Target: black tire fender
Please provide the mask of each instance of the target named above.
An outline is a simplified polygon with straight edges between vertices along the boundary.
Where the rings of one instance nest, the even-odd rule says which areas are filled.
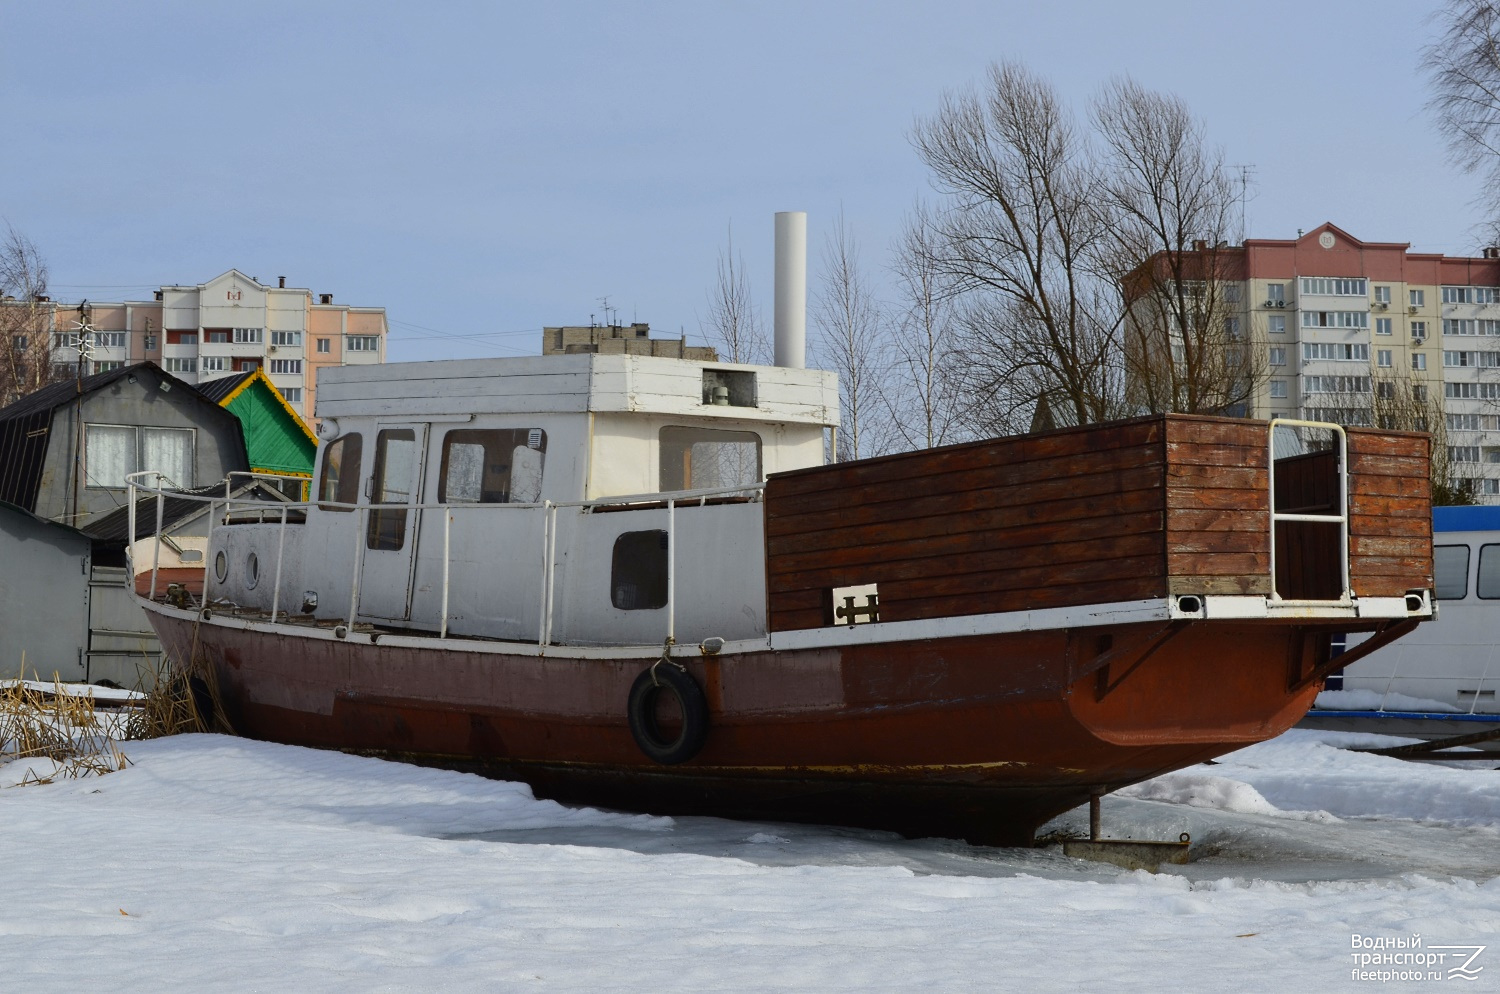
[[[633,738],[643,753],[654,762],[665,765],[679,764],[693,758],[701,749],[706,739],[709,722],[707,702],[703,691],[691,674],[674,662],[663,660],[641,672],[631,687],[627,708],[628,723]],[[675,739],[665,739],[657,725],[655,708],[660,693],[667,693],[676,698],[682,718],[682,726]]]

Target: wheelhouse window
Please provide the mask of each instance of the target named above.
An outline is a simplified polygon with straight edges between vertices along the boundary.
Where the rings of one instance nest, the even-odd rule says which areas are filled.
[[[619,610],[636,610],[659,609],[666,606],[668,598],[669,536],[663,529],[623,533],[616,539],[613,550],[611,576],[611,603]]]
[[[665,426],[659,432],[659,485],[661,490],[668,491],[754,485],[762,480],[760,436],[753,432],[690,427]]]
[[[373,473],[372,504],[401,505],[410,503],[415,497],[419,459],[414,428],[383,429],[377,434]],[[404,547],[408,509],[403,506],[379,508],[370,510],[367,537],[367,549],[396,552]]]
[[[339,437],[324,447],[322,467],[318,491],[320,501],[333,502],[319,505],[323,510],[348,511],[353,507],[336,507],[332,503],[352,505],[358,502],[362,447],[362,436],[358,433],[350,433]]]
[[[1440,600],[1463,600],[1467,595],[1467,587],[1469,560],[1469,547],[1465,545],[1441,545],[1434,548],[1435,595]]]
[[[535,503],[541,501],[543,468],[546,448],[546,433],[537,427],[520,429],[456,430],[447,433],[443,441],[439,503],[495,504],[502,503]]]
[[[168,484],[179,487],[191,487],[194,482],[195,429],[87,424],[85,428],[85,474],[88,488],[120,489],[126,486],[125,476],[142,470],[155,470],[163,474]]]
[[[1500,599],[1500,545],[1486,544],[1480,548],[1479,564],[1476,587],[1477,595],[1483,599]]]

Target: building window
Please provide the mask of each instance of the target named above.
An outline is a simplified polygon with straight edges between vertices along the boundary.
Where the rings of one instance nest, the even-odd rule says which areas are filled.
[[[1369,346],[1365,344],[1343,343],[1303,343],[1303,360],[1356,361],[1369,362]]]
[[[1427,386],[1418,384],[1419,385],[1413,385],[1412,390],[1414,400],[1421,402],[1426,402],[1428,398]],[[1426,430],[1425,426],[1419,424],[1415,429],[1421,431]]]
[[[1224,298],[1227,303],[1238,303],[1241,298],[1241,290],[1239,284],[1235,283],[1229,283],[1224,286]]]
[[[1409,292],[1409,305],[1413,307],[1421,307],[1425,305],[1425,291],[1422,289],[1411,289]]]
[[[1444,417],[1447,429],[1454,431],[1480,431],[1480,414],[1449,414]]]
[[[288,387],[286,388],[281,388],[280,391],[283,397],[288,403],[295,404],[300,404],[302,401],[302,387]]]
[[[1360,296],[1365,296],[1367,292],[1367,283],[1365,279],[1309,278],[1303,277],[1301,281],[1301,293],[1306,294]]]
[[[1493,304],[1500,301],[1500,288],[1494,287],[1454,286],[1444,286],[1441,291],[1443,303]]]
[[[1375,321],[1375,331],[1377,335],[1392,335],[1392,318],[1377,318]]]
[[[1374,298],[1377,303],[1388,304],[1391,302],[1391,287],[1387,286],[1376,286],[1374,289]]]
[[[273,331],[271,334],[271,344],[277,346],[301,346],[301,331]]]
[[[226,344],[230,343],[232,335],[231,329],[204,329],[203,334],[205,344]]]
[[[1410,325],[1411,338],[1418,341],[1424,341],[1427,336],[1427,322],[1423,321],[1411,321]]]
[[[300,375],[302,371],[302,359],[270,359],[271,374]]]
[[[330,338],[318,338],[316,344],[316,352],[324,354],[330,353],[331,349]]]
[[[1449,462],[1458,463],[1478,463],[1480,459],[1480,446],[1448,446]]]
[[[347,351],[356,352],[376,352],[379,348],[379,336],[346,336],[345,347]]]
[[[233,328],[233,341],[237,344],[260,344],[263,340],[263,329],[259,328]]]
[[[14,335],[12,338],[13,349],[17,351],[23,351],[27,349],[29,342],[28,336],[24,335]]]
[[[358,433],[349,433],[338,438],[323,447],[318,493],[321,501],[347,505],[358,503],[362,448],[362,436]],[[325,510],[348,511],[353,507],[337,507],[323,502],[319,507]]]
[[[1393,361],[1393,354],[1392,350],[1377,350],[1377,364],[1379,367],[1388,368],[1392,367]]]
[[[190,487],[194,484],[193,463],[196,429],[100,425],[88,424],[85,428],[85,475],[88,487],[118,489],[126,487],[125,476],[140,470],[155,470],[162,473],[173,486]]]
[[[166,345],[196,345],[198,342],[198,336],[196,331],[172,331],[170,330],[166,332]]]
[[[99,373],[106,372],[122,368],[124,362],[120,361],[96,361],[94,364],[93,373]]]
[[[650,610],[665,607],[668,599],[669,536],[663,529],[622,533],[616,540],[613,548],[610,590],[612,606],[621,610]]]
[[[1226,317],[1224,320],[1224,328],[1227,338],[1232,341],[1238,341],[1240,338],[1240,319],[1237,317]]]
[[[78,338],[72,334],[64,333],[54,333],[52,337],[52,347],[55,349],[77,349],[79,342]]]
[[[1411,357],[1412,369],[1421,371],[1427,369],[1427,358],[1425,354],[1421,353],[1414,353]]]
[[[1375,384],[1376,388],[1376,395],[1382,399],[1393,399],[1395,395],[1394,384],[1389,381],[1380,381]]]
[[[1279,283],[1267,284],[1267,304],[1274,307],[1280,307],[1285,305],[1285,284]]]
[[[1268,332],[1274,334],[1286,333],[1286,317],[1283,315],[1270,315],[1267,319],[1267,324]]]
[[[1286,379],[1276,378],[1269,379],[1269,396],[1274,399],[1283,399],[1288,396],[1287,383]]]
[[[95,348],[124,348],[126,344],[126,332],[95,332],[93,336]]]
[[[157,336],[151,335],[145,335],[143,341],[143,347],[145,351],[153,351],[157,349]]]
[[[169,357],[164,360],[164,369],[169,372],[176,373],[193,373],[197,371],[197,357]]]
[[[487,504],[494,503],[535,503],[541,500],[541,486],[546,447],[546,435],[544,430],[533,428],[490,430],[453,430],[444,436],[440,477],[439,503]]]
[[[753,432],[689,427],[667,426],[659,430],[659,491],[670,491],[751,485],[761,481],[760,461],[761,453],[760,436]]]
[[[206,373],[211,372],[223,372],[227,371],[228,365],[227,357],[219,356],[203,356],[201,359],[201,370]]]
[[[1326,327],[1351,328],[1368,328],[1369,313],[1364,311],[1303,311],[1301,323],[1303,328]]]
[[[1269,350],[1269,364],[1272,366],[1282,366],[1286,365],[1286,351],[1285,347],[1271,347]]]
[[[1466,382],[1460,383],[1449,382],[1444,384],[1444,396],[1448,399],[1479,399],[1479,384]]]
[[[1307,394],[1333,393],[1344,394],[1366,394],[1371,392],[1371,378],[1366,376],[1323,376],[1314,375],[1303,377],[1302,393]]]

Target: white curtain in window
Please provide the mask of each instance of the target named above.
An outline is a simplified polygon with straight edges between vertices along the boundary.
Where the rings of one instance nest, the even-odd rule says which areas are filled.
[[[157,470],[168,477],[171,483],[183,488],[192,487],[194,483],[193,464],[194,434],[193,429],[151,428],[141,428],[141,469]]]
[[[122,488],[126,486],[125,476],[137,470],[136,459],[136,428],[130,427],[86,425],[85,471],[88,486]]]

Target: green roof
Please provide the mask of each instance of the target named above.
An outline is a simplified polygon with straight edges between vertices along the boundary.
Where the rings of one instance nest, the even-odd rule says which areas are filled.
[[[241,421],[251,468],[256,471],[311,476],[316,456],[317,442],[315,436],[261,370],[257,370],[240,380],[217,402]]]

